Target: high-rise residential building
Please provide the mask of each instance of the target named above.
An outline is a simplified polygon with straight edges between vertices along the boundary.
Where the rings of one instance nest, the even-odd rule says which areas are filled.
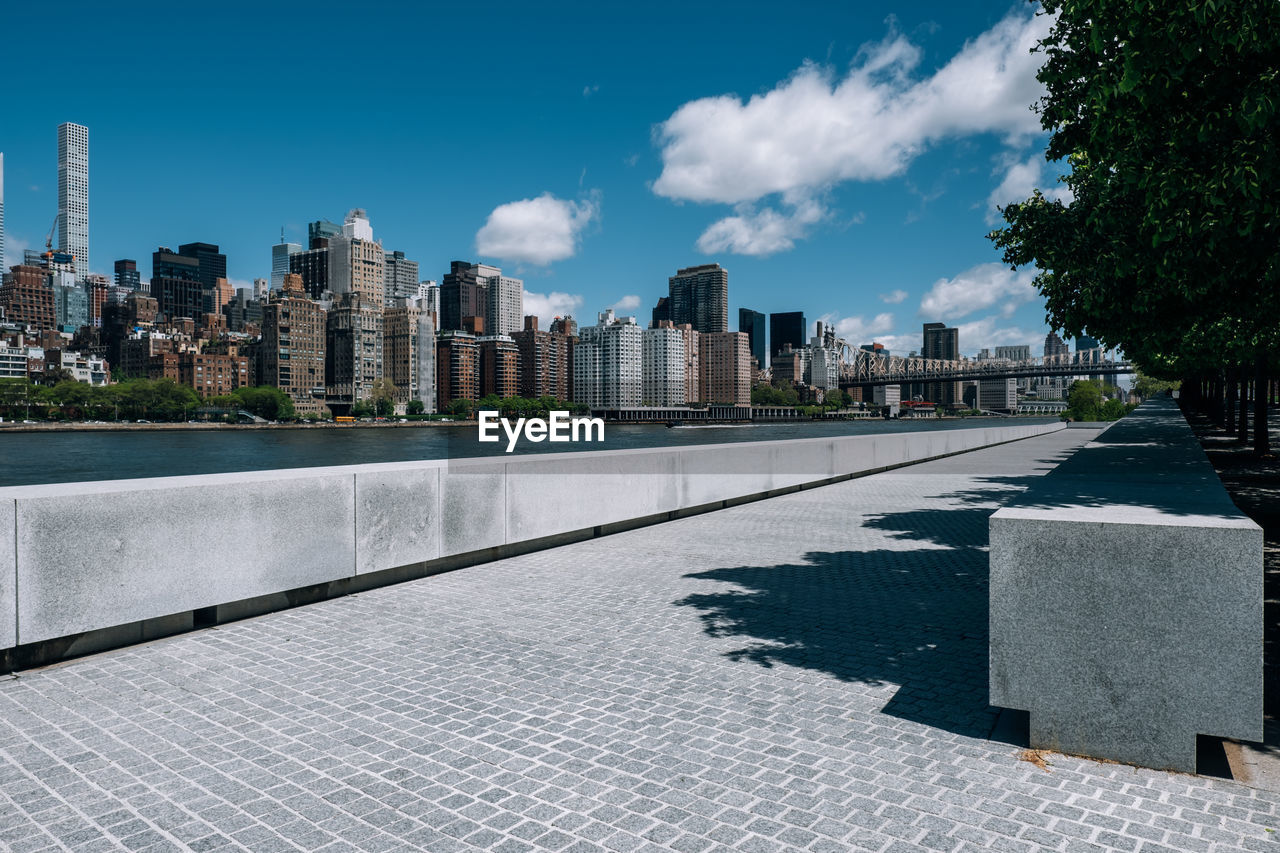
[[[115,285],[120,288],[136,291],[143,290],[136,261],[132,259],[121,259],[114,262]]]
[[[385,294],[385,253],[380,244],[374,240],[372,228],[364,211],[358,208],[350,211],[347,215],[341,235],[329,238],[328,289],[336,296],[352,293],[359,294],[366,305],[384,304]]]
[[[88,295],[85,288],[70,275],[64,274],[54,274],[52,278],[52,286],[55,304],[56,328],[61,331],[73,333],[90,322],[90,316]]]
[[[272,292],[270,301],[260,307],[262,341],[259,350],[258,382],[278,388],[290,396],[296,412],[302,414],[323,412],[326,389],[327,316],[323,307],[307,297],[300,275],[286,274],[279,289]],[[237,300],[247,296],[247,291],[239,290]]]
[[[481,397],[495,395],[501,398],[515,397],[518,393],[520,367],[519,348],[512,337],[504,335],[487,335],[478,339],[480,359]]]
[[[510,334],[522,328],[523,304],[523,280],[503,275],[499,268],[484,264],[475,264],[454,260],[440,287],[440,327],[445,330],[466,328],[468,317],[483,317],[485,334]]]
[[[669,316],[674,325],[690,324],[700,333],[728,332],[728,271],[714,263],[680,269],[669,280]]]
[[[4,270],[5,254],[4,206],[4,157],[3,152],[0,152],[0,271]]]
[[[58,249],[75,256],[79,270],[90,271],[89,244],[88,142],[88,130],[84,126],[68,122],[58,126]]]
[[[283,285],[284,276],[290,273],[290,256],[302,250],[301,244],[285,241],[282,229],[280,242],[272,246],[272,260],[270,282],[270,289],[279,290]]]
[[[496,270],[487,278],[486,329],[489,334],[508,335],[522,328],[523,306],[523,280],[502,275],[500,270]]]
[[[269,280],[260,277],[253,280],[253,289],[252,293],[253,297],[265,303],[269,299],[271,288]]]
[[[769,314],[769,344],[771,357],[780,353],[788,343],[793,351],[804,348],[807,331],[807,323],[803,312],[783,312]]]
[[[384,302],[387,307],[394,305],[399,300],[418,297],[420,288],[419,279],[419,262],[407,259],[402,251],[384,252]]]
[[[440,300],[440,288],[436,280],[427,279],[419,282],[419,296],[422,301],[422,309],[431,313],[432,320],[437,331],[439,330],[441,305]]]
[[[768,367],[765,325],[766,318],[764,314],[747,308],[739,308],[739,331],[748,335],[750,353],[755,358],[758,370]]]
[[[642,405],[664,407],[681,406],[686,404],[684,337],[681,331],[673,327],[667,320],[657,328],[645,329],[642,334]]]
[[[519,350],[520,379],[518,392],[520,396],[530,399],[553,397],[560,400],[568,400],[569,362],[568,337],[563,334],[538,330],[538,317],[530,315],[524,318],[525,325],[523,329],[511,335]]]
[[[698,403],[705,399],[702,394],[701,339],[701,333],[694,329],[691,324],[682,324],[673,327],[681,332],[685,358],[684,381],[686,403]]]
[[[97,328],[101,328],[102,309],[106,301],[111,284],[111,280],[105,275],[90,273],[84,276],[83,285],[87,295],[88,303],[88,325]]]
[[[347,214],[340,234],[317,239],[328,239],[328,288],[334,299],[327,316],[328,337],[326,343],[326,383],[330,409],[341,408],[369,398],[375,381],[383,376],[383,327],[385,254],[380,244],[374,240],[372,227],[364,210],[357,208]],[[291,256],[291,262],[308,253],[299,253]]]
[[[345,413],[351,405],[371,397],[374,382],[382,376],[383,354],[383,306],[380,292],[372,303],[359,292],[347,292],[336,298],[329,308],[326,318],[326,397],[329,407],[337,414]]]
[[[959,360],[958,329],[939,322],[923,324],[923,341],[922,356],[927,359]],[[941,406],[962,404],[963,400],[962,382],[933,382],[925,384],[923,393],[927,400]]]
[[[576,338],[578,334],[578,324],[571,315],[556,316],[552,322],[550,328],[550,332],[564,335],[569,338]]]
[[[23,264],[13,266],[0,283],[0,305],[8,322],[25,325],[31,330],[53,329],[56,324],[56,310],[54,294],[47,271],[39,266]]]
[[[453,401],[465,399],[475,401],[480,397],[480,370],[479,349],[476,336],[463,331],[445,329],[436,337],[436,356],[435,360],[437,411],[445,412]]]
[[[634,317],[615,317],[613,310],[609,309],[599,314],[597,325],[580,328],[578,340],[573,349],[573,390],[575,402],[584,404],[593,409],[613,409],[637,407],[642,403],[642,332]]]
[[[459,330],[463,328],[463,320],[468,317],[483,317],[487,309],[487,288],[479,281],[478,266],[465,261],[453,261],[450,265],[450,271],[444,275],[440,288],[440,329],[444,331]]]
[[[744,332],[723,332],[702,334],[700,338],[702,386],[701,391],[704,402],[715,404],[749,405],[752,375],[750,367],[750,352],[748,338]]]
[[[397,410],[403,413],[408,403],[413,400],[421,400],[426,413],[435,413],[435,332],[434,321],[420,298],[401,298],[384,310],[384,377],[392,382],[395,388],[393,397]]]

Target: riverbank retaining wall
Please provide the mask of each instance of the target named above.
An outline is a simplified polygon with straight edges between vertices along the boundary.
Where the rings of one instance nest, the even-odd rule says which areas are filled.
[[[1062,424],[1011,425],[978,428],[652,449],[559,453],[497,458],[396,463],[0,488],[0,668],[20,668],[608,533],[1054,431]]]

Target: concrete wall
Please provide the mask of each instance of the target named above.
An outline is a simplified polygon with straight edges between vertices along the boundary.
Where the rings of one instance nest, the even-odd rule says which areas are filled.
[[[995,513],[990,520],[990,702],[996,706],[1029,711],[1031,746],[1157,768],[1195,772],[1197,734],[1256,741],[1263,738],[1263,531],[1235,508],[1173,400],[1165,398],[1148,402],[1102,434],[1030,490],[1021,500]]]
[[[132,641],[457,566],[792,489],[1050,432],[1062,425],[1023,425],[659,449],[584,452],[463,460],[413,462],[5,488],[0,495],[0,649],[58,641],[53,658]],[[85,634],[113,630],[86,642]]]

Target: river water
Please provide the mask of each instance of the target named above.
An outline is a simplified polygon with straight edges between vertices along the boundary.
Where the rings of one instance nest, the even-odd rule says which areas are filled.
[[[0,432],[0,485],[19,485],[403,461],[504,455],[506,439],[496,444],[478,442],[475,423],[465,425],[382,428],[296,428],[201,430],[72,431]],[[663,425],[606,425],[604,443],[518,443],[515,454],[658,447],[980,427],[1008,421],[974,418],[913,421],[841,421],[667,428]],[[1018,419],[1018,423],[1046,423],[1052,419]]]

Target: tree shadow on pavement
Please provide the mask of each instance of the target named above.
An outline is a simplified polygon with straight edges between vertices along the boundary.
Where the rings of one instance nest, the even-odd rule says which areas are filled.
[[[821,671],[847,682],[899,685],[900,689],[883,709],[884,713],[972,737],[988,737],[999,711],[988,704],[988,518],[999,505],[993,498],[1011,499],[1036,478],[992,477],[994,489],[978,488],[944,496],[951,507],[883,513],[861,522],[909,545],[861,551],[809,552],[797,564],[722,568],[689,574],[689,578],[721,582],[732,587],[721,591],[692,594],[675,603],[698,610],[706,634],[718,638],[743,638],[743,645],[724,653],[729,658],[768,667],[784,665]]]

